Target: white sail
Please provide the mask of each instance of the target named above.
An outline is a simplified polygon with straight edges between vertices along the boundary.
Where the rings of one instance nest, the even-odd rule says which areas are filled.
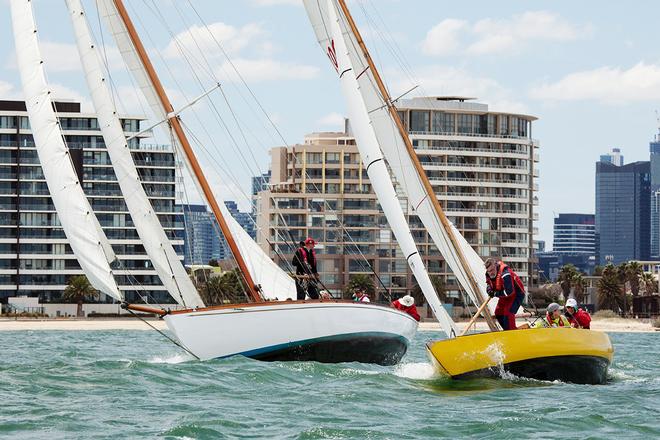
[[[226,210],[223,203],[218,203],[225,219],[233,232],[233,236],[254,281],[262,287],[262,295],[267,299],[292,299],[296,297],[295,282],[280,268],[269,257],[240,226]],[[100,14],[118,47],[124,61],[149,105],[157,120],[164,120],[168,116],[130,38],[127,30],[115,5],[113,0],[98,0],[97,3]],[[196,185],[199,189],[199,184],[184,154],[180,154]]]
[[[334,5],[328,1],[324,22],[328,27],[326,36],[329,36],[329,43],[321,46],[326,50],[331,61],[338,72],[343,93],[347,101],[347,112],[352,125],[357,146],[371,183],[385,215],[400,247],[428,303],[437,319],[448,336],[456,333],[455,325],[437,296],[409,228],[380,149],[364,103],[360,95],[358,82],[356,78],[357,73],[352,67],[345,41],[341,31]],[[306,6],[313,22],[319,9],[319,1],[306,2]]]
[[[144,247],[161,281],[172,297],[180,304],[188,308],[204,307],[203,301],[181,263],[157,217],[143,188],[122,128],[102,67],[101,55],[93,40],[85,14],[80,0],[66,0],[73,26],[78,49],[95,110],[110,159],[130,215]]]
[[[10,4],[16,49],[17,62],[24,91],[26,106],[39,159],[55,208],[68,241],[81,267],[94,287],[103,293],[109,295],[118,300],[122,300],[122,296],[114,279],[110,264],[116,257],[83,191],[66,146],[54,110],[50,91],[47,84],[30,0],[12,0]]]
[[[273,300],[285,300],[289,299],[293,300],[297,299],[295,281],[288,275],[270,258],[233,217],[223,202],[219,206],[223,215],[227,222],[238,247],[239,251],[244,258],[247,267],[255,282],[261,286],[261,293],[264,299]]]
[[[407,150],[399,131],[377,87],[375,79],[354,34],[347,25],[345,17],[339,12],[339,23],[345,39],[352,67],[356,73],[360,92],[379,145],[398,183],[404,191],[414,212],[420,219],[459,282],[475,304],[481,304],[486,297],[485,271],[482,260],[456,228],[452,226],[453,237],[462,251],[469,267],[465,267],[461,264],[458,253],[432,205],[430,198],[436,195],[427,193]],[[327,18],[324,14],[325,3],[314,0],[303,0],[322,48],[331,47],[331,35]],[[476,281],[477,289],[470,281],[471,276]]]

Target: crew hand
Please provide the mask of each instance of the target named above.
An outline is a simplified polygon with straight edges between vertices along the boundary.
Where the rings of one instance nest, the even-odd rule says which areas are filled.
[[[494,296],[494,292],[490,287],[488,288],[487,289],[487,293],[490,298],[493,298]]]

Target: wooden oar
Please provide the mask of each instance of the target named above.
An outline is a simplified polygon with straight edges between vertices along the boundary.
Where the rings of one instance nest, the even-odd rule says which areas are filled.
[[[492,297],[487,297],[487,298],[469,322],[467,326],[463,331],[460,336],[464,336],[475,322],[476,320],[481,314],[488,304],[491,298]]]

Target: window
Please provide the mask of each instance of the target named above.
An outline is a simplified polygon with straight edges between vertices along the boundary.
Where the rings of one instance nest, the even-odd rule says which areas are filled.
[[[427,111],[422,111],[412,110],[410,113],[410,118],[411,130],[409,131],[416,132],[426,132],[430,131],[430,113]]]

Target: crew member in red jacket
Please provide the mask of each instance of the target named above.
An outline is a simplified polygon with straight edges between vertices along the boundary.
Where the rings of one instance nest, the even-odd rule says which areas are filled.
[[[578,307],[577,301],[573,298],[569,298],[566,303],[565,308],[565,315],[568,320],[571,324],[571,326],[577,328],[590,329],[591,316],[587,311],[582,309]]]
[[[397,309],[403,311],[407,313],[417,321],[420,321],[421,318],[416,308],[413,296],[407,295],[403,297],[392,302],[392,306]]]
[[[487,292],[490,297],[498,297],[498,302],[495,311],[495,316],[498,321],[504,330],[516,330],[515,315],[525,298],[525,291],[523,283],[514,271],[501,261],[490,258],[485,261],[486,270]]]

